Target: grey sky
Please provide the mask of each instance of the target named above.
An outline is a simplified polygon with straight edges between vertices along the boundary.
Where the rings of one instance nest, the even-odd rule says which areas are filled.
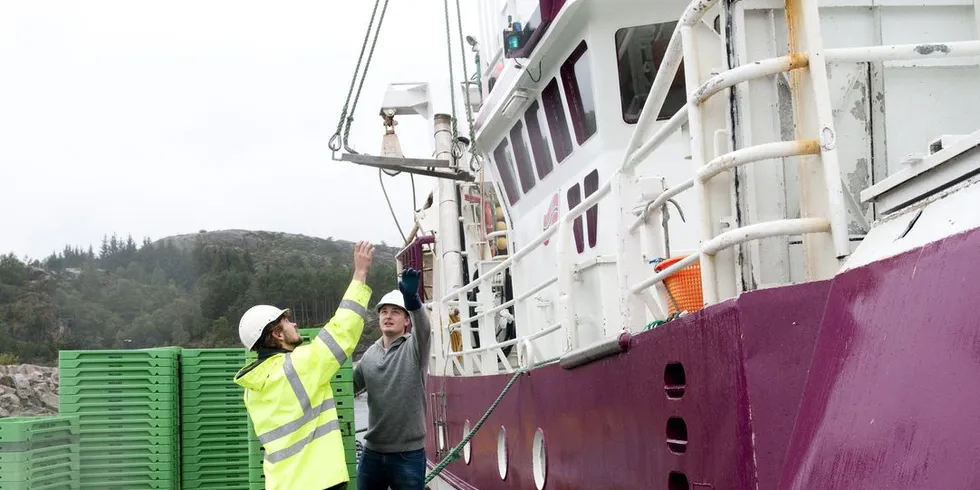
[[[241,228],[401,243],[373,169],[332,161],[327,144],[340,115],[373,1],[139,1],[129,0],[43,1],[1,0],[0,5],[0,235],[0,252],[40,258],[68,244],[97,247],[103,234],[132,234],[136,240],[207,230]],[[355,119],[351,143],[361,152],[377,153],[383,133],[377,113],[386,83],[423,80],[446,71],[445,27],[441,0],[392,0]],[[432,140],[424,120],[402,120],[397,128],[406,156],[430,156]],[[407,174],[384,180],[406,233],[411,225],[411,190]],[[477,34],[475,8],[464,6],[464,34]],[[416,178],[420,202],[433,180]],[[453,44],[454,66],[459,71],[459,47]]]

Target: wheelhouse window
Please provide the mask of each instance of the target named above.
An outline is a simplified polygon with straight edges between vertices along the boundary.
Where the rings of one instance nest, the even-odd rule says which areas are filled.
[[[589,248],[593,248],[597,245],[598,206],[597,202],[586,211],[587,232],[588,244]],[[585,176],[583,183],[584,196],[586,199],[598,190],[598,170],[596,169]]]
[[[556,160],[560,163],[569,156],[572,150],[572,144],[570,135],[564,110],[564,106],[558,83],[556,79],[552,79],[544,89],[541,97],[547,119]]]
[[[579,216],[573,219],[573,234],[577,252],[580,254],[584,252],[584,242],[582,216]],[[569,188],[567,192],[567,200],[569,211],[570,211],[579,205],[582,201],[582,197],[580,185],[576,183]]]
[[[620,29],[614,34],[617,53],[623,120],[631,125],[636,123],[658,72],[663,63],[669,41],[678,22],[669,22]],[[682,62],[670,87],[664,104],[656,120],[669,119],[686,104],[686,93],[683,62]]]
[[[574,219],[572,229],[577,252],[582,255],[586,248],[586,238],[588,248],[596,248],[598,233],[597,229],[598,223],[598,202],[586,209],[583,222],[583,216],[579,216]],[[598,170],[594,169],[586,175],[581,185],[577,183],[573,184],[567,191],[567,200],[569,212],[598,190]]]
[[[525,194],[532,189],[536,183],[532,167],[531,157],[523,135],[523,124],[519,119],[510,132],[511,145],[513,145],[514,157],[516,161],[516,166],[521,185],[522,190]]]
[[[510,205],[514,205],[519,200],[520,196],[514,172],[514,163],[511,158],[509,148],[509,144],[506,136],[493,152],[493,160],[499,177]]]
[[[542,125],[548,125],[545,116],[537,100],[534,100],[525,113],[525,120],[530,144],[539,180],[543,179],[553,170],[554,164],[548,146],[548,142],[542,131]]]
[[[568,99],[570,113],[578,144],[582,144],[597,132],[597,124],[595,112],[596,107],[591,75],[591,69],[587,44],[583,40],[563,64],[560,71],[566,95]]]

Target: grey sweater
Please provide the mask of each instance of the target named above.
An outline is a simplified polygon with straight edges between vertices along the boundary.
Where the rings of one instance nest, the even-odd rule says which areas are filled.
[[[424,388],[430,350],[431,325],[424,307],[410,313],[413,328],[411,333],[402,336],[392,342],[386,353],[383,347],[383,338],[371,345],[354,368],[355,394],[366,388],[368,395],[369,423],[365,438],[365,446],[374,451],[385,453],[412,451],[424,448],[426,427],[426,398]]]

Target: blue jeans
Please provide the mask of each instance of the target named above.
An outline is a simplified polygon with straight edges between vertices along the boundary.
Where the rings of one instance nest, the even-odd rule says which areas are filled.
[[[358,490],[412,490],[424,490],[424,485],[426,463],[425,448],[413,451],[390,453],[381,453],[364,448],[359,463],[357,474]]]

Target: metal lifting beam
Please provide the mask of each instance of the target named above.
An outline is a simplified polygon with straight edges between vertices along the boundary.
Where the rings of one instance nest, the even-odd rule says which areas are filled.
[[[435,171],[428,168],[450,168],[450,164],[446,160],[436,159],[403,158],[374,156],[370,155],[345,153],[340,155],[340,160],[367,166],[389,170],[460,181],[471,182],[475,180],[473,176],[465,172]]]

